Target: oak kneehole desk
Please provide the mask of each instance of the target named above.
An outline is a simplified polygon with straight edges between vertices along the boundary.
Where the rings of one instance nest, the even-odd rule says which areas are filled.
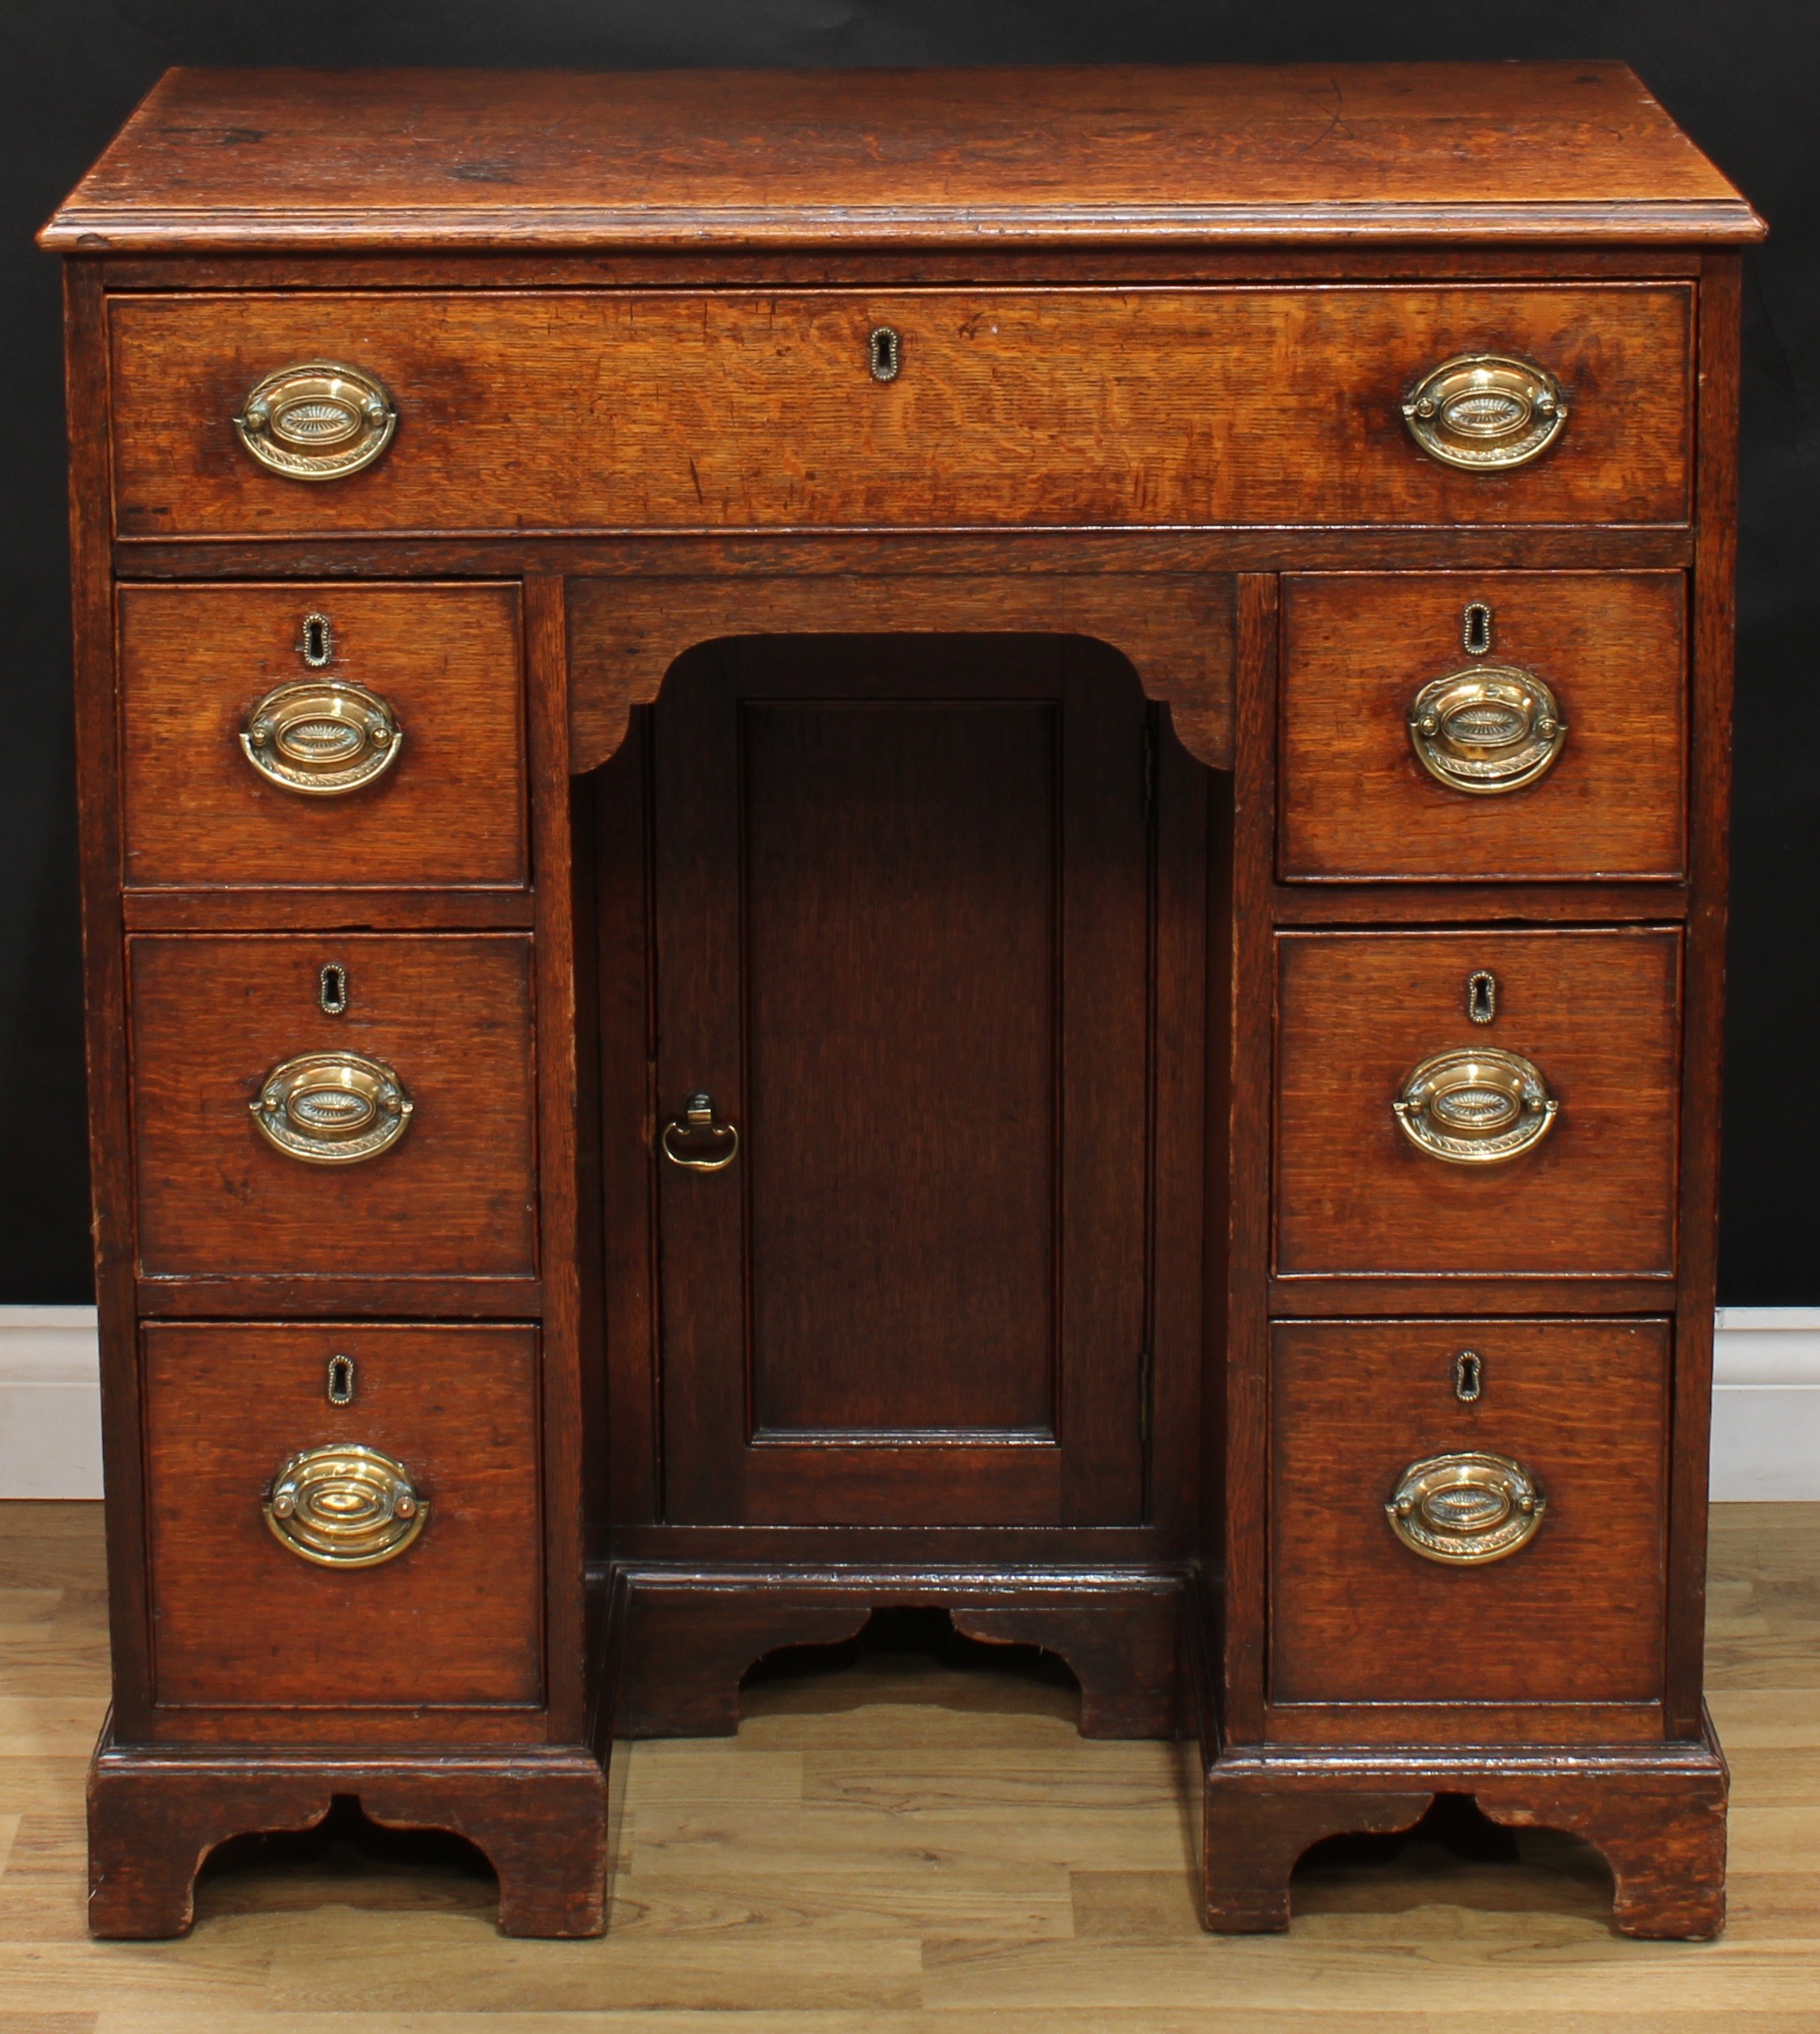
[[[1282,1927],[1295,1857],[1327,1832],[1408,1827],[1440,1792],[1590,1837],[1612,1866],[1620,1928],[1699,1936],[1723,1918],[1724,1768],[1700,1702],[1741,248],[1760,222],[1619,65],[646,75],[172,72],[45,231],[66,259],[84,870],[115,1691],[91,1788],[92,1925],[104,1935],[182,1930],[201,1856],[236,1831],[305,1826],[345,1793],[380,1822],[459,1830],[495,1862],[507,1930],[585,1934],[605,1914],[606,1758],[613,1737],[733,1730],[743,1671],[777,1646],[847,1638],[880,1605],[939,1605],[964,1634],[1048,1646],[1075,1672],[1088,1734],[1177,1736],[1190,1755],[1209,1927]]]

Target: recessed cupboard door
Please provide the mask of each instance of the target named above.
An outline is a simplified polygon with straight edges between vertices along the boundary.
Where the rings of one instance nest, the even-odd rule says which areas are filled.
[[[672,670],[653,717],[659,1212],[665,1514],[679,1522],[760,1524],[1130,1522],[1142,1515],[1146,1389],[1150,909],[1146,705],[1129,666],[1102,646],[1063,637],[910,636],[749,639],[698,649]]]

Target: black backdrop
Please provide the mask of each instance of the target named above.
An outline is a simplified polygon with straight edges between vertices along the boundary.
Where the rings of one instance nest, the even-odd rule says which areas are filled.
[[[6,460],[0,568],[0,1303],[79,1301],[89,1293],[69,712],[57,264],[32,250],[29,237],[166,65],[182,64],[676,66],[1624,58],[1770,220],[1773,239],[1749,258],[1733,918],[1727,1081],[1722,1299],[1732,1304],[1820,1303],[1808,1105],[1820,1004],[1820,6],[1801,0],[1514,0],[1488,7],[1463,0],[314,0],[297,9],[228,0],[0,0],[9,79],[0,176],[0,457]]]

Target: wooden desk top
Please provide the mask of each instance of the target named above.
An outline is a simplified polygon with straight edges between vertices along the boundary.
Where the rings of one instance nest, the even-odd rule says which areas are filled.
[[[713,246],[735,244],[825,248],[1145,240],[1158,242],[1734,242],[1762,237],[1762,222],[1622,63],[1595,62],[818,71],[170,71],[41,235],[43,245],[66,253]]]

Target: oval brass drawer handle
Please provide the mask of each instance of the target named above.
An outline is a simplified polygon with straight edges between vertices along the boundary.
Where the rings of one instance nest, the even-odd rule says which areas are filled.
[[[1419,446],[1438,461],[1469,470],[1494,470],[1520,466],[1539,456],[1561,434],[1568,420],[1569,407],[1561,384],[1548,370],[1519,357],[1489,353],[1454,356],[1427,374],[1402,404],[1402,417]]]
[[[1443,1052],[1425,1060],[1409,1075],[1391,1108],[1410,1141],[1430,1155],[1453,1163],[1484,1164],[1507,1161],[1532,1148],[1545,1137],[1559,1112],[1559,1102],[1548,1093],[1540,1070],[1528,1059],[1492,1047],[1466,1047]]]
[[[1495,795],[1516,790],[1544,776],[1562,751],[1568,730],[1552,692],[1540,677],[1512,666],[1470,666],[1424,685],[1411,700],[1407,719],[1415,756],[1431,776],[1450,789],[1475,795]]]
[[[373,464],[384,452],[396,430],[397,413],[390,395],[377,378],[357,368],[328,362],[309,362],[287,366],[264,377],[252,388],[233,423],[241,443],[261,465],[285,477],[307,481],[328,481],[348,477]]]
[[[326,1165],[353,1163],[374,1157],[392,1147],[404,1135],[414,1108],[395,1072],[383,1064],[349,1051],[301,1055],[272,1068],[249,1107],[256,1128],[277,1150],[306,1163]]]
[[[395,1558],[416,1539],[427,1521],[430,1503],[418,1492],[404,1464],[381,1451],[359,1443],[324,1445],[294,1454],[282,1465],[263,1505],[266,1523],[279,1542],[305,1561],[329,1567],[367,1567]]]
[[[1521,1464],[1492,1454],[1461,1453],[1432,1457],[1410,1465],[1385,1508],[1390,1527],[1402,1544],[1425,1558],[1450,1565],[1483,1565],[1506,1558],[1527,1544],[1540,1529],[1547,1502]]]
[[[268,692],[252,707],[238,739],[247,760],[263,777],[283,788],[310,795],[334,795],[355,790],[380,777],[398,758],[404,733],[386,700],[350,681],[321,679],[291,682]]]

